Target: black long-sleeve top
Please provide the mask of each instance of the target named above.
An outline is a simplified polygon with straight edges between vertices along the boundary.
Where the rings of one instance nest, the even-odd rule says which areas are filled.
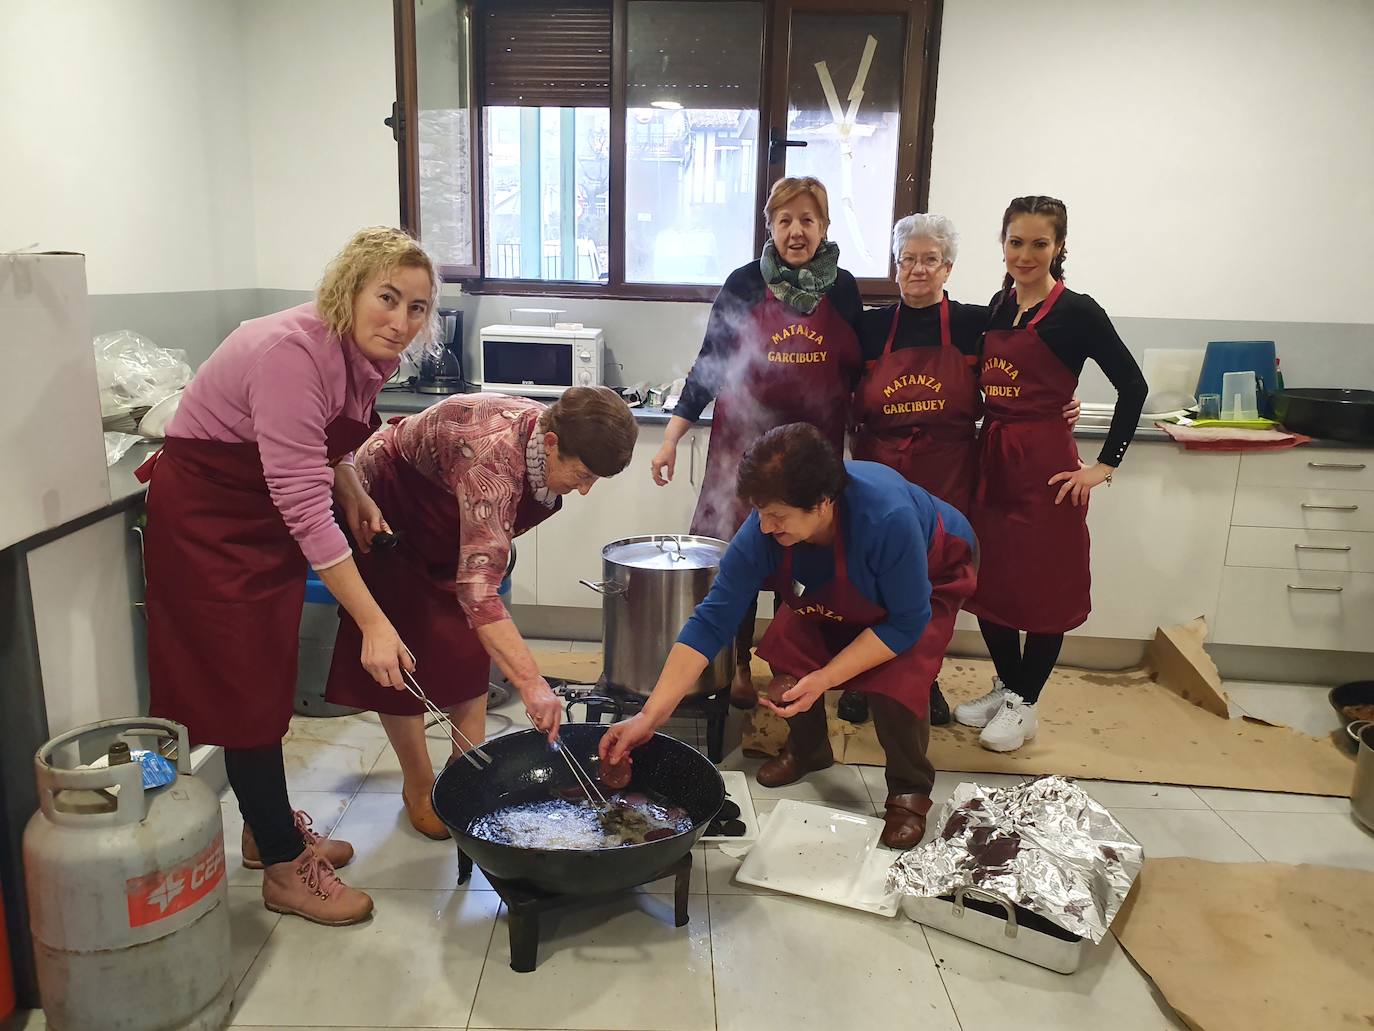
[[[720,393],[728,363],[713,358],[730,355],[739,345],[738,330],[752,314],[752,310],[765,299],[767,289],[758,260],[754,260],[732,272],[727,278],[711,309],[703,342],[695,362],[687,377],[681,397],[672,414],[695,422],[705,408]],[[836,281],[825,296],[845,320],[857,330],[862,312],[862,302],[858,286],[852,275],[843,269],[838,269]]]
[[[1036,327],[1038,334],[1052,353],[1078,377],[1089,358],[1100,367],[1119,394],[1107,438],[1098,456],[1099,461],[1114,467],[1119,466],[1135,433],[1148,391],[1147,383],[1135,359],[1115,330],[1106,312],[1088,295],[1065,289],[1047,316]],[[1007,330],[1015,328],[1017,305],[1012,295],[998,308],[999,295],[994,295],[989,307],[994,308],[988,330]],[[1019,326],[1024,328],[1038,313],[1044,301],[1031,307],[1022,317]]]
[[[900,302],[900,312],[893,347],[894,351],[917,346],[941,346],[939,304],[917,309]],[[982,335],[986,328],[990,310],[987,306],[961,303],[951,300],[949,304],[952,344],[965,355],[976,356],[979,352]],[[882,354],[892,322],[893,313],[898,304],[863,311],[859,325],[859,339],[865,362],[875,360]]]

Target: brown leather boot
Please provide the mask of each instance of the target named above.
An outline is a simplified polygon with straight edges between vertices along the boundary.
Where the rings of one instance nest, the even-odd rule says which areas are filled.
[[[349,843],[316,833],[311,828],[313,822],[310,816],[302,810],[294,813],[295,824],[307,846],[315,845],[335,869],[346,867],[354,855],[353,846]],[[264,869],[264,865],[250,829],[245,823],[241,839],[242,864],[245,868],[257,870]]]
[[[732,707],[743,710],[753,709],[757,703],[757,692],[752,679],[752,674],[749,664],[737,668],[730,686],[730,703]]]
[[[373,910],[373,900],[364,892],[347,886],[337,876],[333,867],[315,845],[307,844],[301,854],[291,862],[271,864],[265,868],[262,890],[265,907],[273,912],[300,916],[310,921],[329,926],[342,926],[358,923],[368,918]]]
[[[899,850],[911,849],[922,841],[926,827],[926,816],[932,804],[927,796],[916,793],[888,795],[886,802],[885,825],[879,842],[886,847]]]
[[[403,804],[412,826],[423,835],[434,840],[444,840],[450,837],[448,829],[434,811],[429,792],[423,792],[418,800],[413,801],[402,789]]]
[[[776,757],[763,764],[757,772],[756,779],[760,785],[770,788],[778,788],[797,782],[808,773],[826,769],[834,764],[833,755],[827,745],[824,757],[817,760],[805,761],[786,749]]]

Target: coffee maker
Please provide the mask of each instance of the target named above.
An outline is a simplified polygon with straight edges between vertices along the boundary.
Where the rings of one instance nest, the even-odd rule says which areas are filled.
[[[439,309],[440,332],[439,339],[427,345],[420,360],[416,388],[419,393],[438,394],[462,393],[466,388],[463,364],[463,311],[455,309]]]

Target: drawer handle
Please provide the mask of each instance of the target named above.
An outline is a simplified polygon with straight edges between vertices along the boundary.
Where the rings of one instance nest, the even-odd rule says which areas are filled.
[[[1305,510],[1318,510],[1333,511],[1352,512],[1357,511],[1359,506],[1354,504],[1348,505],[1324,505],[1318,504],[1302,503],[1301,508]]]
[[[1353,546],[1347,545],[1327,545],[1329,546],[1304,544],[1299,543],[1294,545],[1296,550],[1307,551],[1334,552],[1350,552]]]
[[[1307,464],[1308,468],[1316,470],[1328,470],[1361,471],[1366,468],[1366,463],[1322,463],[1309,461]]]
[[[1334,593],[1340,593],[1344,590],[1342,586],[1327,587],[1321,586],[1311,586],[1288,584],[1286,588],[1290,591],[1301,592]]]

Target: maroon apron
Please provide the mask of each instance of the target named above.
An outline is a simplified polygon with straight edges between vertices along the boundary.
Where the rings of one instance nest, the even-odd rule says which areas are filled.
[[[977,593],[966,607],[975,615],[1014,629],[1047,634],[1064,633],[1084,623],[1090,612],[1090,571],[1087,505],[1075,506],[1067,496],[1058,506],[1053,503],[1062,484],[1048,485],[1052,475],[1079,469],[1079,454],[1061,410],[1072,401],[1078,379],[1048,348],[1036,330],[1063,292],[1062,282],[1055,285],[1036,316],[1023,328],[986,333],[979,383],[984,394],[986,415],[980,436],[980,477],[971,520],[983,551]]]
[[[394,435],[405,417],[394,417],[369,446],[368,492],[400,539],[394,548],[355,554],[360,576],[417,661],[416,677],[433,703],[444,709],[487,693],[491,662],[475,631],[469,625],[455,595],[454,581],[459,560],[460,508],[457,497],[422,474],[401,456]],[[331,703],[397,715],[421,715],[427,710],[411,693],[378,684],[359,662],[363,636],[355,621],[342,607],[325,697]],[[519,536],[561,508],[561,498],[552,509],[541,504],[528,489],[523,491],[518,504],[513,536]]]
[[[744,452],[765,432],[791,422],[808,422],[819,428],[842,455],[852,382],[862,360],[856,332],[825,296],[811,314],[803,314],[782,303],[765,287],[765,295],[738,334],[738,353],[730,361],[730,379],[717,395],[702,486],[690,532],[729,541],[748,515],[752,506],[736,497],[737,472]]]
[[[887,611],[862,595],[848,578],[843,530],[837,510],[833,579],[821,588],[797,596],[792,575],[792,548],[785,548],[783,562],[769,586],[778,592],[780,602],[770,626],[758,646],[757,654],[769,664],[775,675],[786,673],[799,679],[823,667],[868,628],[883,622]],[[840,688],[884,695],[905,706],[922,719],[929,719],[930,687],[938,675],[960,609],[976,588],[976,565],[968,542],[946,530],[938,519],[928,551],[928,575],[931,585],[931,618],[917,642],[907,650],[842,684]]]
[[[145,556],[150,714],[185,724],[192,742],[253,749],[279,744],[289,728],[295,698],[300,625],[308,564],[270,496],[256,442],[235,443],[172,437],[135,472],[140,481],[149,483]],[[372,410],[370,423],[340,416],[326,426],[326,454],[331,466],[362,444],[381,421]],[[345,355],[347,398],[352,396],[352,367]]]
[[[902,305],[897,305],[882,354],[868,365],[855,396],[856,429],[851,448],[854,459],[883,463],[901,473],[906,479],[968,514],[976,481],[977,438],[975,424],[982,410],[972,366],[975,360],[954,348],[950,327],[949,301],[946,294],[939,305],[941,344],[938,348],[921,346],[892,351]]]

